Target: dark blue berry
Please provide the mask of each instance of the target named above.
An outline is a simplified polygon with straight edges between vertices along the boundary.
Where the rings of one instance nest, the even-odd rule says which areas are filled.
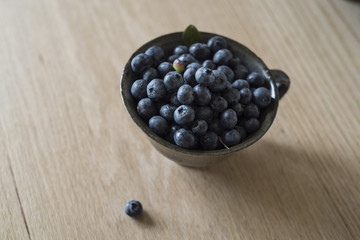
[[[247,137],[247,133],[244,127],[238,126],[236,126],[235,129],[239,132],[241,137],[241,141]]]
[[[194,68],[195,70],[199,69],[202,65],[201,64],[197,62],[195,62],[188,64],[186,67],[186,69]]]
[[[210,123],[208,127],[210,131],[212,131],[216,133],[218,135],[222,134],[223,128],[221,124],[220,119],[216,118],[214,118]]]
[[[138,79],[132,84],[131,89],[131,93],[134,98],[138,100],[146,97],[147,95],[146,93],[147,81],[143,79]]]
[[[151,57],[144,53],[141,53],[137,55],[132,59],[131,64],[132,71],[136,73],[140,73],[147,69],[147,68],[151,67],[153,62]]]
[[[179,56],[183,54],[188,53],[188,47],[184,45],[179,45],[174,49],[173,54],[174,54]]]
[[[171,104],[176,106],[180,106],[181,104],[177,98],[177,92],[176,92],[172,94],[169,101],[170,101]]]
[[[172,124],[170,127],[169,131],[166,137],[164,138],[168,141],[175,144],[174,140],[174,136],[175,132],[181,128],[180,126],[176,124]]]
[[[198,69],[192,68],[187,68],[184,73],[183,76],[184,81],[188,84],[192,86],[195,86],[197,83],[195,78],[195,74],[197,70]]]
[[[260,112],[259,108],[256,104],[252,103],[250,103],[244,108],[244,112],[243,113],[246,118],[258,118],[260,114]]]
[[[215,53],[213,57],[213,61],[218,65],[226,65],[232,58],[232,54],[230,50],[226,49],[220,49]]]
[[[167,121],[167,120],[160,116],[154,116],[149,119],[149,123],[148,124],[150,129],[159,136],[161,137],[165,137],[167,134],[169,130],[169,125]]]
[[[237,65],[241,64],[241,60],[240,58],[235,56],[236,57],[234,57],[229,61],[227,65],[232,68],[236,67]]]
[[[218,139],[218,135],[215,133],[211,131],[210,131],[205,134],[205,135],[201,137],[199,141],[201,146],[204,150],[213,150],[217,148],[219,142]]]
[[[195,78],[198,83],[204,86],[208,86],[212,85],[215,79],[215,77],[212,70],[208,68],[202,67],[198,69],[195,74]]]
[[[174,141],[176,144],[177,145],[183,148],[195,148],[197,145],[197,138],[192,131],[187,130],[183,128],[182,128],[178,130],[177,130],[174,135]]]
[[[246,120],[245,119],[244,126],[244,127],[247,133],[251,133],[256,131],[260,127],[260,123],[258,119],[256,118],[251,118]]]
[[[236,113],[236,114],[238,118],[242,116],[244,111],[244,109],[241,103],[237,103],[231,107]]]
[[[170,62],[170,63],[175,61],[179,56],[180,55],[172,55],[168,57],[168,62]]]
[[[227,79],[226,75],[222,72],[218,70],[213,70],[213,72],[215,79],[212,85],[209,86],[209,89],[214,93],[218,93],[224,91],[227,87]]]
[[[211,51],[210,53],[210,49],[206,44],[202,43],[195,43],[191,45],[189,49],[190,54],[191,54],[197,59],[201,61],[202,61],[210,57]]]
[[[232,87],[237,89],[240,90],[244,88],[248,88],[250,87],[248,82],[247,81],[242,79],[237,79],[239,80],[235,80],[232,84]]]
[[[218,66],[217,70],[221,71],[222,72],[226,75],[228,81],[232,83],[234,80],[234,75],[235,77],[233,70],[229,67],[225,65],[220,65],[222,66]]]
[[[265,77],[262,75],[256,72],[254,72],[250,73],[247,77],[247,80],[249,83],[251,87],[259,87],[264,85],[265,81]]]
[[[207,106],[199,106],[201,107],[197,107],[195,111],[195,119],[202,120],[204,120],[208,122],[209,123],[213,118],[213,112],[211,108]]]
[[[204,120],[196,120],[192,123],[191,128],[192,132],[197,136],[202,136],[206,133],[208,129],[208,125],[206,121]]]
[[[264,87],[260,87],[260,88],[255,89],[253,93],[253,100],[259,107],[263,108],[268,106],[271,102],[271,98],[270,91]]]
[[[221,123],[223,127],[223,128],[228,129],[232,129],[236,126],[238,119],[236,113],[233,109],[228,109],[221,113],[220,118]]]
[[[202,64],[203,67],[209,68],[213,70],[215,70],[217,66],[212,60],[205,60]]]
[[[153,46],[149,48],[145,51],[145,55],[146,54],[152,58],[152,66],[157,67],[162,60],[164,59],[165,55],[165,54],[162,48],[158,46]]]
[[[189,105],[193,103],[194,99],[194,94],[193,89],[190,85],[186,84],[184,84],[178,89],[177,94],[177,98],[181,104],[185,104]]]
[[[168,121],[173,121],[174,119],[174,113],[177,107],[177,106],[170,104],[166,104],[161,107],[159,112],[161,116],[167,120]]]
[[[127,204],[125,206],[125,212],[128,216],[132,217],[136,217],[140,216],[143,210],[143,208],[140,202],[135,200],[134,200],[127,202]]]
[[[146,120],[157,114],[157,108],[155,103],[149,98],[144,98],[140,100],[137,105],[137,111],[140,116],[141,117]]]
[[[166,74],[164,78],[164,84],[168,92],[176,92],[179,88],[181,86],[184,84],[184,80],[181,74],[182,73],[180,73],[176,71],[171,71]]]
[[[235,79],[245,79],[248,74],[249,71],[248,70],[244,65],[240,64],[232,68],[235,76]]]
[[[191,54],[185,54],[187,53],[180,55],[178,59],[183,62],[185,68],[186,66],[187,68],[187,65],[192,63],[197,61],[196,60]]]
[[[240,91],[234,88],[230,88],[226,90],[223,94],[223,96],[230,105],[233,105],[239,102],[241,96],[240,95]]]
[[[195,101],[198,105],[203,106],[207,105],[210,103],[211,99],[211,95],[210,90],[206,87],[199,84],[193,88],[193,90],[195,97]]]
[[[191,106],[187,105],[181,105],[175,110],[174,115],[174,121],[178,124],[184,126],[193,122],[195,118],[195,112],[193,108]]]
[[[210,107],[216,112],[221,112],[228,108],[228,103],[223,97],[219,96],[215,96],[211,101],[210,103]]]
[[[165,97],[166,93],[167,95],[166,89],[164,83],[162,79],[152,79],[147,86],[147,96],[154,101],[158,101]]]
[[[223,141],[226,146],[231,147],[240,143],[241,139],[241,135],[240,134],[236,129],[231,129],[233,130],[226,131],[223,133],[221,137]]]
[[[215,36],[211,38],[210,38],[207,43],[208,46],[213,53],[218,51],[218,50],[227,48],[227,42],[223,37],[219,36]]]
[[[164,77],[168,72],[173,71],[174,71],[173,64],[172,64],[168,62],[163,62],[158,65],[157,69],[161,77]]]
[[[251,102],[252,98],[252,91],[248,88],[242,88],[240,91],[241,98],[240,99],[240,103],[245,104],[247,104]]]
[[[149,68],[142,73],[142,79],[147,80],[145,81],[149,82],[154,79],[159,77],[159,72],[154,68],[151,67]]]

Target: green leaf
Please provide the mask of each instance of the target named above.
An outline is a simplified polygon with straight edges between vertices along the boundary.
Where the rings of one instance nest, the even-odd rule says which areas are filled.
[[[192,45],[193,43],[200,42],[201,38],[201,36],[199,32],[195,26],[193,25],[189,25],[185,30],[182,35],[183,39],[185,45],[188,46]]]

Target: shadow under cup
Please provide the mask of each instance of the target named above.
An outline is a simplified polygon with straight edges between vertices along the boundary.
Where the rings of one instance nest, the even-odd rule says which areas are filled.
[[[222,36],[227,40],[228,48],[234,55],[239,57],[244,65],[248,68],[249,72],[257,72],[261,74],[267,79],[266,86],[270,91],[272,99],[270,105],[263,109],[259,118],[261,125],[257,131],[249,135],[239,144],[228,149],[210,150],[212,151],[183,149],[169,142],[152,132],[144,121],[140,117],[137,113],[136,109],[137,103],[133,98],[130,90],[133,83],[139,78],[131,69],[130,63],[132,58],[141,53],[144,53],[150,46],[161,46],[165,52],[166,56],[171,56],[174,48],[178,45],[183,45],[182,32],[175,32],[177,33],[166,34],[148,42],[135,51],[126,64],[122,75],[120,89],[123,101],[126,108],[131,117],[137,125],[148,137],[153,146],[161,153],[168,158],[182,165],[190,167],[202,167],[211,165],[225,159],[233,153],[241,150],[251,145],[260,139],[267,131],[270,127],[276,115],[279,101],[289,88],[290,80],[288,76],[280,70],[269,70],[260,58],[246,47],[239,43],[231,39]],[[201,32],[202,42],[206,42],[213,36],[220,35],[211,33]]]

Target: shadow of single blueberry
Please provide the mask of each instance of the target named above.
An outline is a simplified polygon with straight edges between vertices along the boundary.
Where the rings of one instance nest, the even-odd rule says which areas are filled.
[[[142,214],[138,217],[133,219],[140,225],[147,226],[147,227],[151,227],[155,226],[155,223],[153,219],[149,213],[145,210],[143,210]]]

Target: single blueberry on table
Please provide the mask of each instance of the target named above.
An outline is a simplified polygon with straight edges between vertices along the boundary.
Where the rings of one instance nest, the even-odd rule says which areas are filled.
[[[128,216],[132,217],[136,217],[140,216],[143,210],[142,204],[138,201],[136,200],[132,200],[128,202],[127,203],[125,206],[125,212]]]
[[[210,107],[214,110],[213,111],[217,112],[221,112],[227,109],[228,105],[228,103],[223,97],[219,96],[215,96],[211,101],[210,103]]]
[[[184,53],[186,54],[184,54],[180,55],[178,59],[183,62],[184,66],[187,67],[187,65],[192,63],[197,61],[196,60],[191,54]]]
[[[184,84],[178,89],[177,94],[177,98],[181,104],[189,105],[193,103],[194,99],[194,94],[193,89],[190,85],[186,84]]]
[[[183,54],[188,53],[188,47],[184,45],[179,45],[176,47],[175,48],[173,52],[174,55],[178,55],[178,56]]]
[[[174,121],[178,124],[183,126],[189,124],[193,122],[195,118],[195,112],[193,108],[191,106],[187,105],[181,105],[175,110],[174,115]]]
[[[236,113],[236,114],[238,118],[242,116],[244,111],[243,105],[241,103],[237,103],[231,107]]]
[[[207,45],[213,53],[217,52],[218,50],[227,48],[227,42],[224,37],[218,36],[214,36],[208,40]]]
[[[139,115],[141,117],[146,120],[157,114],[157,108],[155,103],[149,98],[144,98],[140,100],[137,105],[137,112]]]
[[[144,53],[141,53],[137,55],[131,60],[131,67],[132,71],[136,73],[140,73],[147,69],[147,68],[151,67],[153,62],[151,57]]]
[[[245,87],[246,88],[242,88],[240,91],[241,98],[240,99],[240,103],[245,104],[247,104],[251,102],[252,98],[252,91],[250,89]]]
[[[193,55],[196,59],[202,61],[209,58],[211,53],[210,49],[206,44],[202,43],[195,43],[191,45],[189,49],[189,53]]]
[[[252,133],[259,129],[260,125],[260,123],[258,119],[256,118],[251,118],[246,120],[245,119],[244,126],[244,127],[247,133]]]
[[[238,119],[236,113],[233,109],[228,109],[223,112],[222,112],[220,116],[220,120],[222,127],[229,130],[234,128],[236,126]]]
[[[253,93],[253,100],[259,107],[263,108],[268,106],[271,102],[271,97],[270,92],[267,88],[263,87],[262,87],[255,89]]]
[[[174,69],[172,63],[167,62],[163,62],[158,65],[157,69],[161,77],[164,77],[168,72],[173,71],[174,71]]]
[[[213,150],[217,148],[219,142],[217,134],[211,131],[208,131],[204,136],[200,137],[200,140],[199,140],[201,147],[205,150]]]
[[[201,120],[205,120],[206,122],[210,123],[210,122],[213,118],[213,112],[211,108],[207,106],[200,106],[195,109],[195,119]]]
[[[240,143],[241,139],[241,135],[240,134],[236,129],[234,129],[227,131],[223,132],[223,133],[221,137],[223,141],[226,146],[231,147]]]
[[[237,89],[240,90],[244,88],[248,88],[250,87],[248,82],[246,80],[240,79],[235,80],[232,84],[232,87]]]
[[[151,130],[159,136],[161,137],[165,137],[168,133],[169,129],[169,124],[167,121],[167,120],[160,116],[154,116],[149,119],[148,125]]]
[[[206,134],[204,133],[206,133],[208,129],[208,125],[206,121],[204,120],[196,120],[192,123],[191,128],[192,132],[197,136],[202,136]]]
[[[213,72],[215,79],[212,85],[209,86],[209,89],[214,93],[218,93],[224,91],[227,87],[227,79],[226,75],[222,72],[218,70],[213,70]]]
[[[186,69],[194,68],[195,70],[199,69],[202,65],[201,64],[197,62],[195,62],[188,64],[186,67]]]
[[[241,98],[240,91],[234,88],[230,88],[228,89],[224,92],[222,96],[223,96],[230,105],[233,105],[239,102],[240,98]]]
[[[165,58],[165,54],[162,48],[158,46],[153,46],[149,48],[145,51],[145,54],[151,57],[152,61],[152,66],[157,67],[161,61]]]
[[[193,68],[187,68],[184,73],[183,76],[184,81],[188,84],[194,87],[194,86],[198,84],[196,81],[195,76],[195,72],[196,74],[197,69]]]
[[[247,68],[244,65],[240,64],[232,68],[234,73],[235,79],[245,79],[247,76],[249,72]]]
[[[226,75],[228,81],[232,83],[234,80],[235,75],[234,74],[233,70],[229,67],[225,65],[220,65],[222,66],[218,66],[217,70],[221,71],[222,72]]]
[[[198,142],[197,138],[193,132],[185,129],[184,128],[180,128],[182,129],[177,130],[174,135],[174,140],[175,144],[183,148],[188,148],[188,149],[196,147]]]
[[[171,71],[166,74],[164,78],[164,84],[168,92],[175,92],[179,89],[180,85],[181,87],[184,83],[183,75],[176,71]]]
[[[162,79],[152,79],[147,86],[147,97],[154,101],[158,101],[165,97],[166,93],[167,95],[166,89],[164,83]]]
[[[147,96],[146,91],[147,84],[148,84],[146,80],[142,79],[138,79],[132,84],[131,89],[131,93],[134,98],[138,100],[146,97]]]
[[[225,65],[231,60],[233,56],[230,50],[226,49],[220,49],[215,53],[213,57],[213,61],[218,65]]]
[[[158,78],[160,76],[159,73],[155,68],[151,67],[149,68],[142,73],[142,79],[147,80],[145,81],[149,82],[155,78]]]
[[[168,121],[173,121],[174,119],[174,113],[177,107],[177,106],[170,104],[166,104],[161,107],[159,112],[161,116],[167,120]]]
[[[265,77],[259,73],[255,72],[250,73],[247,77],[247,80],[249,83],[251,87],[259,87],[264,85],[265,81]]]
[[[211,94],[210,90],[206,87],[199,84],[193,88],[193,90],[195,97],[195,101],[197,105],[204,106],[209,104],[211,100]]]
[[[260,110],[258,106],[257,105],[253,103],[250,103],[244,108],[244,112],[243,113],[246,118],[258,118],[260,114]]]
[[[214,70],[218,67],[217,66],[213,61],[208,59],[209,60],[205,60],[202,64],[203,67],[209,68],[213,70]]]
[[[200,67],[196,72],[195,74],[195,78],[197,82],[203,86],[208,86],[212,85],[215,80],[215,77],[212,70],[209,68],[204,67]]]

